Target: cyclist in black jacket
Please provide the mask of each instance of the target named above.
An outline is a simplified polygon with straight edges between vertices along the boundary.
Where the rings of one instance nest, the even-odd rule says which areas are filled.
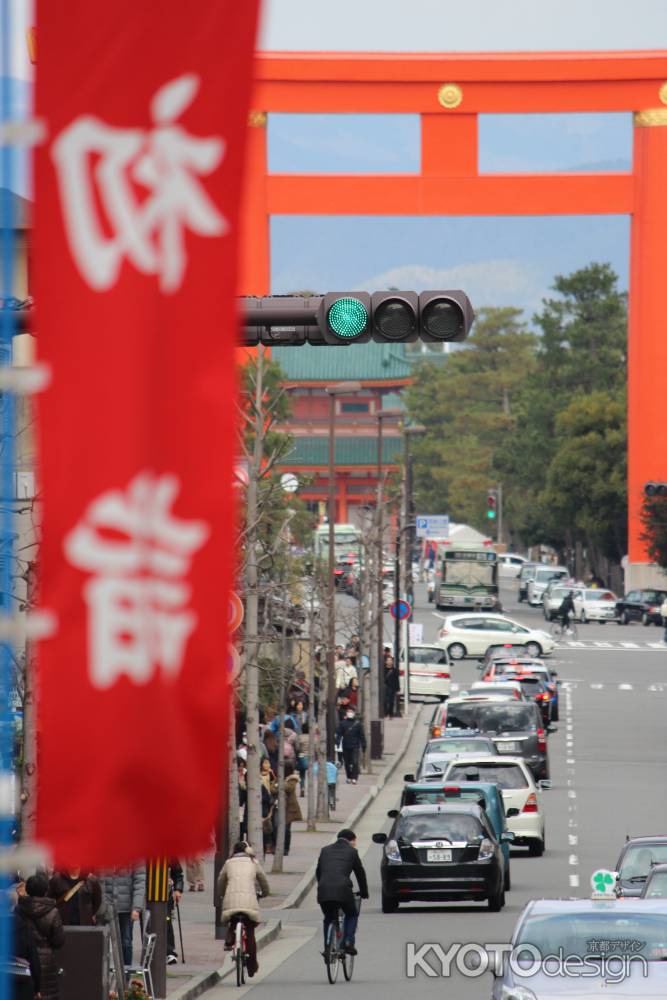
[[[324,946],[326,950],[327,935],[330,924],[334,922],[339,908],[344,912],[344,949],[347,954],[356,955],[355,938],[358,920],[358,916],[352,883],[350,876],[353,872],[357,881],[361,898],[368,899],[369,895],[365,870],[356,849],[356,834],[348,829],[343,829],[338,834],[336,842],[321,849],[316,870],[316,876],[318,884],[317,899],[323,913]]]
[[[573,599],[572,592],[568,591],[559,608],[558,615],[561,621],[563,630],[569,631],[569,627],[570,617],[573,616],[575,607]]]

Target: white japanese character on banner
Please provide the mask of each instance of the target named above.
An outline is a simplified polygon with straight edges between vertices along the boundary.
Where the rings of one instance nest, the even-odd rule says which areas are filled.
[[[106,291],[116,284],[124,257],[142,273],[159,275],[159,287],[163,293],[175,293],[181,287],[187,263],[184,238],[186,227],[201,236],[224,236],[229,226],[197,178],[211,174],[221,162],[226,147],[222,137],[194,137],[175,121],[193,101],[200,85],[199,76],[188,73],[162,86],[153,96],[150,106],[153,130],[114,127],[91,115],[79,116],[57,136],[50,151],[56,167],[67,236],[74,259],[84,280],[96,291]],[[150,192],[142,200],[137,193],[137,184]]]
[[[91,683],[101,689],[109,688],[124,674],[138,684],[148,683],[159,667],[167,677],[175,678],[181,670],[187,642],[197,623],[197,615],[188,605],[192,587],[186,581],[193,555],[207,540],[211,530],[205,522],[179,520],[170,511],[179,490],[179,480],[173,475],[156,476],[147,472],[136,475],[125,491],[109,490],[90,503],[83,517],[64,539],[65,554],[72,564],[95,575],[83,586],[83,596],[88,608],[88,652]]]

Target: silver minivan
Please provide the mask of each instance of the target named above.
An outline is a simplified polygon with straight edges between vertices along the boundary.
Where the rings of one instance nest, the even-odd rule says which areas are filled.
[[[537,606],[541,604],[544,592],[551,581],[558,580],[566,580],[570,578],[570,573],[567,567],[547,565],[541,565],[536,567],[535,575],[527,582],[527,600],[530,605]]]

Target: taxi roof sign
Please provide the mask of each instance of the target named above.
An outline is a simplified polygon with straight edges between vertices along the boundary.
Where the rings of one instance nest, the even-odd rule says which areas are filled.
[[[593,899],[612,899],[616,896],[615,891],[617,876],[616,872],[604,869],[600,869],[595,871],[591,877],[590,881]]]

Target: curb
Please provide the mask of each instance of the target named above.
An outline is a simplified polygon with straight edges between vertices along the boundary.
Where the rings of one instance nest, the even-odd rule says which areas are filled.
[[[175,992],[169,994],[169,1000],[193,1000],[214,987],[224,979],[231,975],[234,970],[232,966],[224,966],[217,969],[202,973],[195,977],[191,981]],[[269,921],[264,929],[257,932],[256,937],[257,950],[260,951],[279,936],[282,928],[282,923],[280,919]]]
[[[350,827],[354,826],[367,810],[401,762],[406,752],[418,720],[421,715],[421,706],[410,719],[408,726],[399,746],[391,761],[379,776],[377,783],[370,788],[352,812],[341,824]],[[273,909],[274,912],[284,909],[298,908],[311,890],[315,882],[317,862],[313,862],[299,882],[283,902]]]

